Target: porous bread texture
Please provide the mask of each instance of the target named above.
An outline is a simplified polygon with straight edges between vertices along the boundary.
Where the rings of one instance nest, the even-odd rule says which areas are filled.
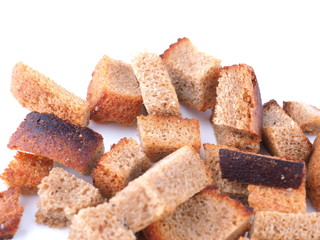
[[[92,174],[93,180],[93,185],[99,189],[101,194],[108,199],[112,197],[119,191],[123,189],[131,181],[137,177],[143,174],[147,169],[151,167],[151,163],[150,161],[143,151],[141,146],[134,139],[130,138],[122,138],[118,143],[113,145],[108,153],[106,153],[98,160],[96,165],[93,170]]]
[[[299,125],[289,116],[285,112],[278,104],[275,100],[271,100],[263,105],[263,141],[272,155],[281,157],[285,157],[295,159],[301,159],[307,162],[312,149],[312,145],[309,140],[304,134]]]
[[[313,148],[311,156],[309,161],[307,175],[307,194],[310,200],[312,205],[318,210],[320,210],[320,134],[318,134],[313,144]]]
[[[196,110],[203,111],[214,107],[216,94],[215,89],[217,85],[217,80],[219,76],[220,60],[199,51],[191,42],[188,38],[182,38],[170,46],[161,56],[175,88],[179,100],[186,105]]]
[[[156,163],[142,175],[129,183],[127,187],[117,193],[114,197],[110,199],[109,203],[114,206],[117,211],[119,218],[123,219],[125,224],[133,231],[137,232],[143,229],[152,223],[164,217],[174,211],[176,207],[180,205],[212,182],[209,170],[207,164],[201,159],[199,154],[191,146],[186,146],[179,149]]]
[[[211,122],[213,127],[216,138],[218,144],[231,146],[243,150],[257,153],[260,149],[260,144],[262,137],[262,108],[260,92],[257,80],[254,71],[250,66],[243,64],[227,66],[221,69],[219,81],[216,91],[217,95],[216,102],[217,102],[212,112]]]
[[[122,220],[117,217],[116,211],[111,205],[107,203],[103,203],[95,207],[89,207],[85,209],[80,210],[78,214],[74,216],[71,222],[69,236],[68,240],[131,240],[135,240],[136,238],[133,232],[124,224]]]
[[[46,157],[78,171],[84,174],[90,174],[93,166],[98,158],[99,158],[103,155],[104,151],[103,137],[98,133],[89,128],[75,125],[61,119],[52,114],[34,112],[30,112],[10,138],[8,145],[10,149],[27,152]]]
[[[139,135],[140,140],[145,154],[149,157],[151,161],[156,161],[164,157],[178,149],[186,145],[192,146],[195,150],[199,152],[201,145],[200,132],[200,128],[199,121],[195,119],[182,118],[171,116],[172,117],[152,116],[151,115],[145,116],[141,115],[137,117],[137,124]]]
[[[305,240],[313,240],[320,239],[320,212],[306,213],[282,213],[270,211],[262,211],[256,213],[251,226],[249,234],[250,240],[290,240],[294,239]]]
[[[289,101],[285,102],[284,100],[283,104],[283,108],[285,111],[293,120],[297,122],[303,131],[309,133],[314,134],[318,134],[320,131],[320,109],[319,109],[314,106],[305,103],[294,101]]]
[[[38,193],[39,199],[37,204],[38,210],[36,213],[36,223],[43,224],[57,228],[63,228],[69,225],[72,218],[81,209],[97,205],[103,202],[104,199],[99,192],[99,190],[83,180],[76,177],[70,174],[65,170],[61,168],[53,168],[47,177],[43,178],[39,187]]]
[[[21,218],[24,210],[23,206],[19,205],[19,188],[15,187],[11,187],[6,190],[7,191],[0,192],[0,239],[9,239],[13,238],[18,229]]]
[[[90,112],[89,113],[88,103],[84,100],[65,89],[49,78],[26,65],[20,62],[14,65],[11,82],[11,91],[13,95],[22,106],[27,108],[32,111],[54,114],[60,118],[68,120],[72,123],[83,127],[88,125]]]
[[[6,184],[10,187],[19,187],[21,194],[29,194],[36,193],[38,189],[37,185],[38,186],[43,178],[48,175],[53,166],[53,161],[49,159],[44,157],[22,152],[17,152],[13,160],[9,164],[9,165],[0,176],[0,178],[4,180]]]
[[[144,52],[144,53],[137,54],[133,60],[133,68],[136,76],[139,83],[139,87],[142,95],[144,105],[149,115],[166,116],[174,116],[181,117],[180,107],[177,95],[168,73],[161,58],[154,53]]]
[[[239,202],[228,197],[228,196],[219,194],[217,189],[212,187],[208,187],[203,190],[178,207],[174,212],[158,221],[151,224],[144,230],[147,240],[197,240],[201,239],[212,240],[232,240],[244,235],[249,228],[251,219],[253,213],[251,209],[243,205]]]
[[[217,185],[220,192],[229,195],[230,197],[239,199],[244,200],[248,198],[248,190],[247,188],[248,184],[229,180],[222,177],[220,166],[219,150],[222,149],[237,150],[236,148],[228,147],[229,146],[218,145],[207,143],[202,146],[204,146],[205,156],[205,160],[209,165],[211,171],[214,184]]]
[[[87,100],[89,104],[90,113],[90,118],[95,121],[103,123],[109,121],[114,121],[124,126],[129,126],[133,124],[136,118],[140,114],[142,107],[142,98],[140,93],[139,86],[133,71],[131,65],[118,60],[112,59],[107,56],[103,56],[96,66],[92,75],[92,79],[88,87],[87,96]]]

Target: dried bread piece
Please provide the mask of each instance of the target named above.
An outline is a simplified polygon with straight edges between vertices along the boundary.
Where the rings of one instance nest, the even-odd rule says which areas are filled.
[[[161,56],[174,85],[179,99],[181,102],[192,108],[200,111],[204,111],[214,107],[215,99],[215,89],[217,85],[217,79],[219,75],[220,60],[199,51],[197,49],[188,38],[181,38],[175,43],[171,45]]]
[[[103,137],[98,133],[86,127],[79,127],[61,119],[52,114],[34,112],[30,112],[23,121],[16,131],[11,137],[8,146],[11,149],[28,152],[38,155],[46,157],[71,168],[73,168],[84,174],[90,174],[91,170],[97,159],[101,157],[104,152]]]
[[[24,207],[19,205],[19,188],[15,187],[11,187],[6,190],[7,191],[0,192],[0,239],[9,239],[13,238],[18,229],[19,225],[24,209]]]
[[[78,214],[73,217],[70,227],[69,240],[131,240],[135,240],[136,238],[134,234],[127,226],[123,224],[122,220],[118,218],[115,210],[111,205],[107,203],[103,203],[95,207],[91,207],[84,209],[80,210]]]
[[[115,121],[124,126],[129,126],[133,124],[136,118],[136,116],[140,114],[142,107],[142,98],[140,93],[139,86],[131,66],[121,61],[112,59],[107,56],[103,56],[96,66],[92,75],[92,79],[88,87],[87,96],[87,100],[89,104],[89,108],[91,113],[90,118],[97,122]]]
[[[216,92],[217,92],[217,103],[212,113],[211,121],[218,144],[232,146],[243,150],[257,153],[260,149],[260,144],[262,137],[262,107],[259,86],[254,71],[250,66],[243,64],[228,66],[221,69],[221,74]]]
[[[81,209],[97,205],[103,202],[104,198],[100,195],[99,190],[83,180],[76,177],[70,174],[61,168],[53,168],[48,176],[43,179],[39,186],[38,196],[39,194],[39,200],[37,204],[38,210],[36,213],[36,223],[48,225],[51,227],[62,228],[68,226],[73,216]]]
[[[256,212],[252,225],[251,225],[249,234],[250,240],[291,240],[295,239],[304,240],[313,240],[320,239],[320,213],[316,212],[310,213],[282,213],[270,211]]]
[[[81,98],[75,95],[59,85],[49,78],[26,65],[20,62],[14,66],[12,76],[11,87],[11,91],[13,95],[23,107],[25,107],[32,111],[34,111],[53,114],[65,120],[69,120],[71,123],[85,127],[89,124],[89,112],[88,103]]]
[[[8,186],[13,187],[18,187],[21,193],[26,194],[36,193],[38,189],[37,185],[38,186],[43,178],[48,175],[53,166],[53,161],[47,158],[27,153],[17,152],[14,158],[9,164],[9,165],[0,176],[4,180]]]
[[[297,122],[303,131],[309,133],[316,134],[320,133],[320,109],[319,109],[314,106],[305,103],[294,101],[286,101],[288,102],[283,102],[283,108],[284,110],[293,120]]]
[[[117,193],[114,197],[110,199],[109,203],[115,207],[118,213],[120,219],[123,219],[126,225],[135,232],[140,231],[152,223],[173,212],[175,208],[187,200],[212,182],[209,170],[207,164],[201,159],[199,154],[191,146],[186,146],[179,149],[158,162],[142,175],[129,183],[124,189]]]
[[[266,145],[271,154],[277,156],[281,157],[285,157],[295,159],[302,159],[307,161],[311,152],[312,145],[308,139],[303,133],[299,125],[289,116],[285,112],[278,104],[275,100],[271,100],[263,105],[263,141]]]
[[[138,81],[142,96],[144,105],[149,115],[166,116],[172,116],[181,117],[180,108],[177,95],[168,73],[161,58],[157,55],[153,53],[144,52],[146,53],[141,53],[136,56],[133,61],[133,68]]]
[[[213,240],[232,240],[244,235],[249,228],[253,211],[239,202],[228,197],[228,196],[219,194],[217,189],[212,187],[208,187],[203,190],[178,207],[174,212],[158,221],[151,224],[143,231],[148,240],[196,240],[200,239]]]
[[[173,116],[169,117],[155,116],[146,116],[140,115],[137,119],[137,123],[139,134],[140,139],[143,149],[146,154],[152,161],[156,161],[164,157],[178,149],[186,145],[193,146],[195,150],[200,151],[201,144],[200,135],[200,128],[199,121],[195,119],[191,119],[175,117]]]
[[[92,174],[93,180],[93,185],[99,189],[101,194],[108,199],[112,197],[119,191],[123,189],[131,181],[137,177],[143,174],[147,169],[151,167],[151,163],[150,161],[143,151],[141,146],[132,138],[123,138],[116,144],[112,146],[110,151],[106,153],[98,160],[96,165],[93,170]]]

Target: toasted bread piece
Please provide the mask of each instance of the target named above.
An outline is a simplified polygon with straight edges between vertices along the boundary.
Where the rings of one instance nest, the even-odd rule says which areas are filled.
[[[43,178],[48,175],[53,166],[53,161],[47,158],[31,154],[21,152],[17,152],[14,158],[9,164],[9,165],[0,176],[6,183],[10,187],[18,187],[21,193],[26,194],[36,193],[38,189],[37,185],[38,186]]]
[[[221,74],[216,92],[217,92],[217,103],[212,113],[211,121],[218,144],[232,146],[243,150],[257,153],[260,149],[260,143],[262,139],[262,107],[259,86],[254,71],[250,66],[243,64],[228,66],[221,69]]]
[[[95,207],[89,207],[85,209],[81,209],[78,214],[73,217],[70,227],[69,240],[120,240],[135,240],[136,238],[133,232],[124,224],[122,220],[117,217],[116,211],[111,205],[107,203],[103,203]]]
[[[200,111],[204,111],[213,107],[215,103],[215,89],[217,85],[217,81],[219,74],[220,60],[199,51],[197,49],[188,38],[182,38],[170,46],[161,56],[173,83],[180,101],[186,105],[192,108]]]
[[[140,93],[139,86],[131,66],[121,61],[112,59],[107,56],[103,56],[101,60],[98,63],[92,75],[92,79],[88,87],[87,96],[87,100],[89,104],[89,108],[91,113],[90,118],[97,122],[115,121],[124,126],[129,126],[133,124],[136,118],[136,116],[140,114],[142,107],[142,98]]]
[[[195,150],[199,152],[201,145],[200,132],[200,128],[199,121],[195,119],[185,119],[177,117],[146,116],[140,115],[137,119],[137,123],[139,134],[140,139],[143,149],[146,154],[152,161],[156,161],[164,157],[178,149],[186,145],[193,146]]]
[[[129,183],[128,186],[119,192],[109,201],[117,210],[120,219],[123,219],[125,224],[136,233],[149,225],[174,211],[176,207],[186,201],[196,193],[212,182],[209,170],[207,164],[201,159],[199,154],[191,146],[186,146],[179,149],[158,162],[142,175]]]
[[[149,115],[166,116],[174,116],[181,117],[180,108],[177,95],[174,87],[172,84],[170,77],[162,60],[159,56],[153,53],[144,52],[146,53],[141,53],[136,56],[133,61],[133,68],[138,81],[142,96],[144,105]]]
[[[104,199],[99,192],[99,190],[83,180],[76,177],[70,174],[61,168],[53,168],[47,177],[43,178],[38,190],[39,200],[37,204],[38,210],[36,213],[36,223],[48,225],[51,227],[62,228],[68,226],[72,218],[80,209],[98,205],[104,201]]]
[[[285,102],[284,100],[283,104],[283,108],[285,111],[293,120],[297,122],[303,131],[309,133],[313,134],[317,134],[320,133],[320,109],[319,109],[314,106],[305,103],[293,101],[289,101]]]
[[[72,123],[84,127],[89,124],[89,112],[88,103],[80,97],[75,96],[75,95],[59,85],[49,78],[26,65],[20,62],[14,66],[12,76],[11,87],[11,91],[14,96],[22,106],[27,108],[32,111],[34,111],[53,114],[65,120],[68,120]]]
[[[9,239],[13,238],[18,229],[20,221],[21,218],[24,210],[24,207],[19,205],[19,188],[15,187],[11,187],[6,190],[7,191],[0,192],[0,239]]]
[[[101,194],[108,199],[112,197],[119,191],[123,189],[131,181],[145,172],[149,168],[151,167],[151,162],[142,150],[142,148],[134,139],[130,138],[123,138],[116,144],[112,146],[110,151],[102,156],[98,161],[92,173],[93,179],[93,185],[99,189]]]
[[[98,133],[86,127],[79,127],[61,119],[52,114],[40,113],[36,112],[32,112],[27,115],[25,120],[20,125],[15,133],[11,137],[8,146],[11,149],[28,152],[38,155],[46,157],[71,168],[73,168],[84,174],[90,174],[91,170],[97,159],[101,157],[104,152],[103,137]]]
[[[212,187],[208,187],[203,190],[178,207],[174,212],[158,221],[151,224],[143,231],[148,240],[195,240],[199,239],[214,240],[232,240],[244,235],[249,228],[253,211],[239,202],[228,197],[228,196],[219,194],[217,189]]]
[[[250,240],[291,240],[295,239],[304,240],[313,240],[320,239],[320,212],[306,213],[282,213],[270,211],[262,211],[256,213],[252,224],[249,231]]]
[[[289,116],[285,112],[278,104],[275,100],[271,100],[263,105],[263,141],[272,155],[282,157],[286,157],[294,159],[302,159],[307,161],[311,152],[312,145],[308,139],[303,133],[299,125]]]

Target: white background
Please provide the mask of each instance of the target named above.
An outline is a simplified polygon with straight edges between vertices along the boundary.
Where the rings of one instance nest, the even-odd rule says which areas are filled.
[[[319,4],[314,1],[158,1],[0,1],[0,106],[1,110],[0,125],[0,174],[12,158],[14,152],[6,148],[10,136],[29,111],[21,107],[10,93],[11,70],[15,63],[22,61],[37,70],[43,73],[80,97],[85,98],[92,71],[100,58],[104,55],[129,62],[136,53],[146,50],[160,54],[179,37],[187,37],[201,50],[222,60],[222,65],[245,63],[253,67],[258,78],[263,102],[275,98],[281,105],[283,100],[298,100],[320,107],[319,90],[319,66],[320,46],[319,27],[320,23]],[[15,239],[67,239],[69,229],[59,230],[35,224],[34,219],[37,198],[33,196],[23,197],[21,202],[26,208]],[[91,123],[91,127],[104,135],[106,151],[122,137],[133,137],[138,140],[135,128],[125,128],[112,123],[102,125]],[[210,110],[202,114],[183,107],[183,116],[199,118],[201,122],[202,143],[215,141],[209,121]],[[0,190],[6,190],[5,186],[0,182]]]

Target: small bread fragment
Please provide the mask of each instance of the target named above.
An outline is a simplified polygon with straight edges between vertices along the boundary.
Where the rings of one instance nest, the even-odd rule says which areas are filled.
[[[215,58],[197,50],[197,49],[188,38],[182,38],[170,46],[161,56],[169,74],[178,96],[179,100],[186,105],[196,110],[203,111],[214,107],[215,101],[215,89],[217,85],[217,80],[219,76],[219,69],[221,61]]]
[[[7,191],[0,192],[0,239],[9,239],[13,238],[18,229],[19,225],[24,209],[24,207],[19,205],[19,188],[15,187],[11,187],[6,190]]]
[[[142,107],[142,98],[140,93],[139,86],[131,66],[121,61],[112,59],[107,56],[103,56],[96,66],[92,75],[92,79],[88,87],[87,96],[87,100],[89,104],[90,114],[91,112],[90,118],[97,122],[115,121],[124,126],[129,126],[133,124],[136,118],[140,114]]]
[[[43,178],[48,175],[53,166],[53,161],[47,158],[27,153],[17,152],[14,158],[9,164],[9,165],[0,176],[6,183],[10,187],[19,187],[21,194],[29,194],[36,193],[38,189],[37,185],[38,186]]]
[[[178,207],[174,212],[158,221],[151,224],[143,231],[148,240],[194,240],[198,239],[215,240],[226,240],[237,239],[239,236],[243,236],[249,228],[251,219],[253,213],[252,209],[245,206],[239,202],[228,197],[228,196],[219,194],[217,189],[212,187],[208,187],[203,190]]]
[[[72,218],[81,209],[97,205],[103,202],[104,198],[100,195],[99,190],[83,180],[76,177],[70,174],[61,168],[53,168],[48,176],[44,178],[39,186],[38,194],[39,196],[39,200],[37,204],[38,210],[36,213],[36,223],[43,224],[57,228],[63,228],[69,225]]]
[[[295,239],[302,240],[313,240],[320,239],[320,212],[306,213],[282,213],[270,211],[262,211],[256,213],[251,226],[249,234],[250,240],[291,240]]]
[[[20,62],[14,66],[12,76],[11,87],[11,91],[13,95],[23,107],[25,107],[32,111],[34,111],[53,114],[62,119],[67,120],[76,125],[84,127],[89,124],[89,112],[88,103],[84,100],[65,89],[49,78],[26,65]]]
[[[70,227],[69,240],[131,240],[135,240],[136,238],[134,234],[117,216],[116,210],[111,205],[107,203],[103,203],[95,207],[89,207],[85,209],[81,209],[78,214],[73,217]]]
[[[139,87],[142,95],[144,105],[149,115],[166,116],[172,116],[181,117],[180,108],[177,95],[174,87],[172,84],[170,77],[162,60],[159,56],[153,53],[144,52],[146,53],[141,53],[136,56],[133,61],[133,68],[136,76],[139,83]]]
[[[98,133],[86,127],[81,127],[70,123],[59,118],[52,114],[34,112],[30,112],[23,121],[16,131],[11,137],[9,141],[8,147],[15,150],[28,152],[48,158],[74,169],[84,174],[90,174],[91,170],[97,159],[101,157],[104,152],[103,137]]]
[[[262,106],[259,88],[255,73],[250,66],[243,64],[228,66],[221,69],[221,74],[216,92],[217,92],[217,103],[212,113],[211,121],[218,144],[231,146],[246,151],[257,153],[260,149],[260,143],[262,139]]]
[[[309,140],[304,134],[299,125],[289,116],[285,112],[278,104],[275,100],[271,100],[263,105],[263,141],[266,145],[271,154],[277,156],[281,157],[285,157],[295,159],[302,159],[307,161],[311,152],[312,146]]]
[[[171,116],[172,117],[152,116],[151,115],[145,116],[141,115],[137,117],[137,123],[139,134],[140,140],[144,151],[151,161],[156,161],[168,155],[178,149],[186,145],[192,146],[195,150],[199,152],[201,147],[200,132],[200,128],[199,121],[195,119],[182,118]]]
[[[176,207],[180,205],[212,182],[209,170],[207,164],[201,159],[199,154],[190,146],[184,146],[156,163],[148,170],[144,174],[130,182],[126,187],[108,201],[117,211],[119,217],[132,231],[137,232],[143,229],[152,223],[164,217],[174,211]]]
[[[309,133],[313,134],[317,134],[320,133],[320,109],[319,109],[314,106],[305,103],[294,101],[289,101],[285,102],[284,100],[283,104],[283,108],[284,110],[293,120],[297,122],[303,131]]]
[[[101,194],[108,199],[112,197],[119,191],[123,189],[131,181],[145,172],[145,171],[152,166],[150,161],[143,151],[141,146],[132,138],[123,138],[116,144],[112,146],[110,151],[106,153],[98,160],[96,165],[93,170],[92,174],[93,180],[93,185],[99,189]]]

